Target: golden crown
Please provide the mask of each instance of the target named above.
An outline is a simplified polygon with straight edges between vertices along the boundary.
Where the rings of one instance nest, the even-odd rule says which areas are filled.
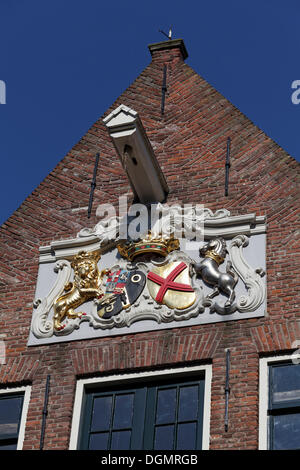
[[[179,248],[180,245],[179,240],[173,237],[153,236],[150,231],[145,238],[135,241],[121,243],[117,245],[119,253],[130,261],[133,261],[136,256],[146,253],[155,253],[163,256],[167,256],[171,252]]]

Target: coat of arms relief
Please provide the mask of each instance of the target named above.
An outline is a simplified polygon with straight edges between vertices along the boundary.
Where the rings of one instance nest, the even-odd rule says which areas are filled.
[[[264,314],[265,294],[266,290],[264,265],[252,265],[262,257],[249,256],[257,251],[256,240],[264,231],[262,219],[252,215],[240,217],[235,221],[228,211],[222,210],[214,214],[207,210],[204,221],[208,233],[203,241],[193,244],[193,250],[186,250],[186,239],[177,239],[173,233],[161,234],[154,226],[145,236],[135,240],[121,240],[116,232],[111,236],[112,230],[120,221],[116,218],[92,229],[81,231],[77,240],[69,250],[64,250],[64,256],[58,254],[52,266],[57,275],[52,287],[47,295],[35,301],[30,335],[37,339],[72,337],[75,331],[85,328],[94,333],[91,337],[115,334],[120,334],[154,329],[247,318]]]

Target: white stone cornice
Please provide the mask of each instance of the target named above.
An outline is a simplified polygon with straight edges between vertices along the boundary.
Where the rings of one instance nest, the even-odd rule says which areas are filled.
[[[77,238],[65,240],[54,241],[49,245],[40,247],[40,263],[53,262],[62,259],[68,259],[80,251],[80,249],[87,251],[94,251],[98,249],[103,249],[115,244],[119,239],[119,228],[122,221],[121,217],[116,216],[99,222],[92,228],[84,228],[78,233]],[[220,236],[226,239],[231,239],[239,235],[249,236],[254,235],[261,234],[266,232],[266,216],[257,216],[253,213],[236,216],[231,216],[227,209],[220,209],[214,213],[209,209],[203,209],[201,222],[204,238],[205,240]],[[191,206],[190,210],[186,213],[181,207],[167,207],[166,209],[161,205],[157,205],[159,210],[163,209],[163,217],[167,223],[174,223],[174,228],[180,219],[188,231],[184,234],[186,238],[194,237],[198,222],[195,212],[195,207]],[[156,225],[150,230],[157,235],[160,235],[159,228],[157,230]]]
[[[92,235],[87,237],[81,238],[76,238],[64,240],[54,241],[49,245],[40,247],[39,249],[40,255],[39,259],[40,263],[45,263],[52,262],[63,259],[67,259],[77,254],[81,249],[87,251],[97,251],[100,247],[100,238],[96,235]]]
[[[231,216],[227,209],[220,209],[213,213],[210,209],[204,208],[201,213],[200,224],[204,230],[204,238],[208,239],[219,236],[229,239],[241,234],[249,236],[253,234],[260,234],[266,232],[266,216],[258,216],[254,213],[236,216]],[[161,226],[165,228],[164,221],[164,217],[167,224],[173,224],[175,227],[179,219],[179,225],[182,221],[184,225],[194,235],[198,223],[196,206],[192,206],[187,212],[184,208],[172,206],[165,208],[162,204],[157,204],[157,211],[162,210]],[[112,239],[118,237],[119,229],[122,219],[116,216],[99,222],[94,228],[84,228],[78,234],[79,238],[87,238],[93,235],[99,236],[101,242],[107,242]],[[160,235],[155,226],[149,228],[153,234]],[[188,239],[188,233],[184,236]]]

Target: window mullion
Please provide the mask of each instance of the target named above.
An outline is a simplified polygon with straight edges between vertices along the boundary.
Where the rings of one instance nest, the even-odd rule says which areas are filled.
[[[116,393],[113,393],[113,400],[111,409],[111,413],[109,427],[109,432],[108,445],[108,449],[111,449],[111,445],[113,429],[113,424],[115,409],[115,405],[116,399],[115,401]]]
[[[174,436],[173,449],[176,449],[177,445],[177,441],[178,425],[179,404],[180,398],[180,387],[179,385],[175,388],[177,389],[176,400],[175,416],[174,429]]]
[[[198,388],[198,412],[197,429],[196,444],[198,449],[202,449],[203,429],[204,406],[205,392],[205,384],[203,380],[202,379],[199,383]]]
[[[146,411],[147,389],[146,387],[142,387],[144,388],[137,389],[135,393],[134,402],[131,433],[131,449],[136,450],[143,450],[143,445],[145,429]]]
[[[155,420],[157,408],[157,397],[158,387],[154,386],[148,388],[147,392],[146,407],[145,415],[144,430],[144,450],[151,450],[154,448],[155,428]]]

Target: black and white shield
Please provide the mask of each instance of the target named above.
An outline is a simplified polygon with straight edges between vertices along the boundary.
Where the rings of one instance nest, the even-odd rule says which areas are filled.
[[[106,282],[106,289],[104,297],[99,303],[97,309],[98,315],[102,318],[107,319],[119,314],[122,310],[127,308],[134,304],[144,289],[146,281],[146,275],[141,271],[137,270],[129,271],[122,269],[113,273],[109,276]]]

